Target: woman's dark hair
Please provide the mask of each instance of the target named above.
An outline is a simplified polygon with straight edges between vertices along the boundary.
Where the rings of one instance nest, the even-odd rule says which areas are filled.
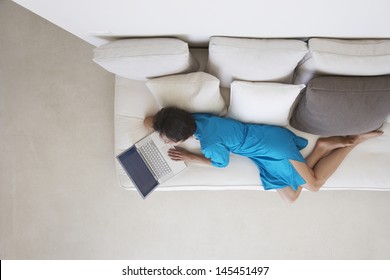
[[[184,110],[178,108],[172,107],[167,107],[161,109],[154,117],[153,126],[154,130],[158,131],[160,134],[164,135],[171,140],[175,142],[184,141],[186,140],[194,134],[196,130],[196,124],[194,119],[190,113]]]

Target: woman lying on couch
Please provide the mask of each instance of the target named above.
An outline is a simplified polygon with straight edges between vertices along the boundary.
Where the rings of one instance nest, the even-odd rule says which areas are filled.
[[[210,164],[217,167],[226,167],[229,163],[229,156],[230,152],[250,158],[259,168],[261,181],[265,190],[276,189],[283,199],[289,202],[294,202],[299,196],[303,188],[316,192],[323,186],[326,181],[335,171],[351,150],[359,144],[370,138],[382,135],[383,131],[376,131],[354,136],[337,136],[318,139],[314,149],[305,160],[299,151],[307,145],[308,141],[285,128],[276,126],[242,123],[232,119],[198,113],[192,114],[186,111],[171,106],[160,110],[156,115],[147,117],[144,122],[145,126],[160,133],[160,137],[168,144],[177,145],[194,135],[200,142],[203,155],[197,155],[179,147],[169,150],[168,154],[172,160]]]

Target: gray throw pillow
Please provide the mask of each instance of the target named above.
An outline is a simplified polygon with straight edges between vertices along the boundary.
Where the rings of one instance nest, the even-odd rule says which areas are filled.
[[[318,135],[326,136],[339,135],[355,135],[375,130],[381,127],[387,117],[390,113],[390,76],[357,77],[339,76],[322,76],[311,80],[308,84],[305,92],[294,110],[290,123],[295,128],[299,130]]]

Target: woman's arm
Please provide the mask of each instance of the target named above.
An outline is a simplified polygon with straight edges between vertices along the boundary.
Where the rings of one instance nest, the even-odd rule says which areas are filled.
[[[173,160],[176,161],[182,161],[200,163],[204,164],[211,165],[211,160],[207,158],[203,155],[198,155],[190,152],[184,149],[179,147],[175,147],[174,149],[170,149],[168,152],[169,157]]]

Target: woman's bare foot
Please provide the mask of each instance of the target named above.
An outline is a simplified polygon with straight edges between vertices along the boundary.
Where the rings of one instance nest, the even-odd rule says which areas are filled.
[[[379,130],[375,131],[374,131],[358,135],[353,136],[349,136],[353,143],[353,145],[357,145],[371,138],[377,137],[382,135],[383,133],[383,131],[377,131]]]
[[[318,146],[326,151],[331,151],[335,149],[349,146],[353,145],[356,140],[356,139],[349,136],[331,136],[333,137],[322,138],[318,139],[317,144]]]

